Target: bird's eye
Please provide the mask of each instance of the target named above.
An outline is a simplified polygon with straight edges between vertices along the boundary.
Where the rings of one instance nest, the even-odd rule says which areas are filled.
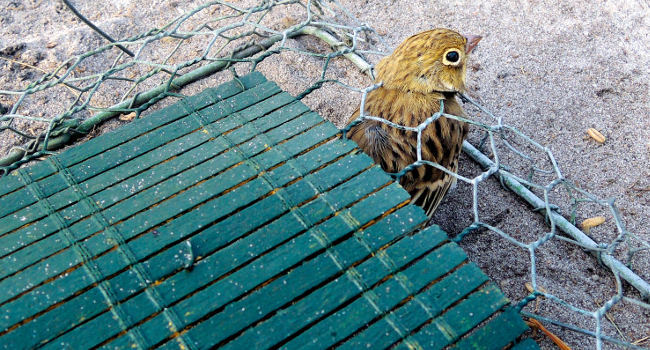
[[[454,63],[458,61],[459,59],[459,53],[456,51],[450,51],[445,55],[446,60],[452,63]]]

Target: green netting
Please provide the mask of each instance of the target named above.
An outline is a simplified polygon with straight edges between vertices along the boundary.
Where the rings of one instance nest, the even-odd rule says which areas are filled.
[[[329,74],[329,66],[343,58],[350,60],[360,69],[372,77],[371,65],[363,58],[383,54],[388,50],[371,26],[361,23],[336,1],[260,1],[249,6],[236,2],[212,1],[182,15],[160,28],[109,44],[71,58],[52,71],[42,74],[23,89],[0,90],[0,95],[11,101],[9,108],[0,119],[0,136],[14,143],[4,150],[0,162],[1,173],[6,174],[28,162],[48,155],[51,151],[89,133],[99,124],[116,116],[140,113],[169,97],[183,97],[183,87],[220,71],[229,70],[236,79],[239,73],[255,70],[259,64],[279,55],[292,54],[320,59],[320,76],[296,95],[300,100],[319,89],[326,89],[334,84],[359,94],[362,104],[368,91],[379,87],[368,80],[368,88],[357,88],[343,79]],[[507,124],[507,118],[494,115],[468,96],[463,96],[468,110],[469,119],[445,115],[472,124],[474,132],[484,133],[482,141],[474,145],[464,142],[463,150],[486,170],[478,176],[452,175],[473,187],[473,209],[474,223],[458,236],[458,240],[478,229],[487,229],[511,243],[509,248],[522,249],[529,253],[530,279],[534,291],[518,303],[523,314],[595,337],[598,349],[602,347],[603,340],[634,347],[614,334],[604,334],[602,323],[607,322],[606,313],[616,305],[634,305],[649,308],[648,304],[625,291],[623,281],[631,285],[646,299],[650,294],[650,285],[638,275],[644,267],[634,263],[638,253],[650,249],[650,244],[625,228],[624,221],[612,198],[603,199],[589,193],[564,176],[551,151],[517,128]],[[591,252],[614,276],[616,293],[606,297],[602,306],[592,309],[576,306],[538,287],[537,266],[538,251],[556,239],[568,242],[576,249]],[[546,218],[548,228],[537,228],[541,233],[536,241],[524,242],[515,239],[513,233],[485,222],[479,213],[479,203],[484,200],[478,188],[494,175],[508,188],[521,197]],[[595,320],[594,329],[583,329],[553,315],[537,314],[531,305],[543,295],[545,301]],[[576,217],[589,217],[606,210],[614,238],[598,241],[576,228]],[[290,38],[314,36],[328,44],[332,50],[306,49],[294,46]],[[58,112],[43,117],[35,112],[44,103],[56,104]],[[435,113],[424,124],[409,132],[420,132],[443,113]],[[418,166],[441,166],[421,159],[401,173]],[[266,20],[272,16],[288,18],[280,24]],[[0,196],[15,190],[8,181]],[[558,207],[553,203],[556,198],[566,199]],[[361,118],[387,121],[362,114]],[[124,53],[118,46],[128,49],[134,56]],[[107,99],[115,102],[108,105],[100,104]]]

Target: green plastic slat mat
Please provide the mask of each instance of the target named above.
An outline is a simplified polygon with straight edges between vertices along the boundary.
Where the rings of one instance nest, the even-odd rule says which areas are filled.
[[[186,99],[142,119],[0,179],[0,348],[163,348],[202,349],[215,346],[226,348],[379,348],[396,347],[497,349],[509,345],[536,349],[534,341],[518,342],[526,326],[505,297],[437,226],[422,229],[427,218],[419,207],[408,205],[408,194],[349,141],[341,139],[335,127],[258,73],[253,73]]]

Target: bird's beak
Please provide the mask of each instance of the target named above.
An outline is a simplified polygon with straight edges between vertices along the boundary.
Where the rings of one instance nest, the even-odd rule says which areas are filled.
[[[468,35],[464,37],[467,39],[465,50],[466,54],[469,54],[474,48],[482,38],[482,36],[474,35]]]

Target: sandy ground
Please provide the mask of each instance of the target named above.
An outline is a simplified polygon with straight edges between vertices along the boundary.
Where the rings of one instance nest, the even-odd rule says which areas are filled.
[[[650,239],[650,98],[648,92],[650,77],[650,6],[647,0],[626,0],[593,2],[553,1],[522,2],[509,0],[435,2],[422,0],[409,1],[347,0],[340,2],[361,22],[372,26],[386,43],[371,35],[363,45],[369,49],[387,52],[411,34],[436,27],[448,27],[467,34],[481,34],[484,38],[472,55],[468,75],[469,95],[513,126],[552,151],[565,177],[600,198],[615,197],[626,228],[647,243]],[[102,45],[106,42],[74,17],[61,2],[7,0],[9,4],[0,9],[0,55],[37,68],[0,60],[0,90],[20,89],[43,74],[37,69],[51,70],[67,59]],[[539,285],[574,306],[594,311],[616,293],[613,275],[579,247],[555,239],[535,251]],[[115,38],[126,38],[154,28],[197,6],[200,2],[122,0],[103,3],[76,0],[78,9]],[[523,284],[530,280],[530,254],[488,230],[469,235],[460,243],[472,258],[516,302],[528,294]],[[548,232],[543,220],[514,195],[501,189],[496,180],[482,182],[479,191],[480,220],[495,226],[522,242],[532,242]],[[258,68],[292,94],[300,93],[320,76],[323,59],[287,52],[264,61]],[[631,342],[650,336],[650,311],[622,301],[603,320],[604,334]],[[333,83],[305,97],[304,102],[341,127],[345,118],[355,109],[361,96]],[[433,220],[454,236],[473,221],[471,186],[460,181],[458,188],[446,198]],[[58,113],[71,98],[64,89],[59,95],[34,97],[20,113],[47,118]],[[540,315],[595,331],[594,320],[544,299],[538,304]],[[589,233],[596,241],[609,242],[617,236],[609,210],[592,204],[583,204],[577,212],[577,221],[597,215],[607,216],[607,222]],[[334,60],[327,75],[361,89],[371,82],[346,61]],[[595,339],[550,324],[548,328],[577,350],[595,348]],[[271,13],[263,23],[277,29],[305,18],[297,6]],[[635,255],[630,266],[646,280],[650,280],[650,252],[643,251]],[[287,41],[290,47],[326,53],[328,48],[316,39],[304,38]],[[206,42],[184,46],[169,62],[175,63],[196,57]],[[191,94],[231,78],[227,73],[203,80],[181,92]],[[104,106],[113,105],[120,96],[107,85],[91,102]],[[87,70],[109,67],[117,52],[103,59],[91,60],[76,70],[80,77]],[[9,147],[25,139],[6,131],[0,133],[0,157],[5,155]],[[472,160],[463,155],[460,174],[473,177],[481,171]],[[501,158],[515,169],[527,169],[523,160],[504,150]],[[569,214],[567,196],[556,189],[551,197],[562,206],[562,214]],[[43,124],[19,122],[14,126],[34,134],[43,129]],[[607,139],[600,145],[586,135],[587,128],[597,128]],[[550,169],[542,154],[515,141],[524,150],[530,151],[538,165]],[[128,121],[113,120],[92,132],[91,136],[117,127]],[[544,349],[554,347],[545,336],[531,333]],[[16,101],[14,97],[0,94],[0,104],[6,108]],[[639,299],[639,293],[624,283],[624,295]],[[619,258],[625,258],[626,248],[639,246],[630,242],[615,252]],[[475,145],[482,135],[476,127],[469,138]],[[490,120],[468,107],[469,114],[486,123]],[[375,64],[382,56],[367,53],[366,57]],[[534,180],[547,184],[550,178],[539,177]],[[153,110],[174,101],[170,100],[157,104]],[[234,1],[242,7],[251,1]],[[351,19],[340,17],[340,22],[351,23]],[[162,54],[150,53],[151,57],[161,59]],[[618,348],[605,342],[604,349]],[[236,68],[242,74],[250,66]],[[79,117],[86,118],[92,113],[82,112]],[[172,42],[160,49],[174,47]],[[525,309],[532,312],[534,303]]]

